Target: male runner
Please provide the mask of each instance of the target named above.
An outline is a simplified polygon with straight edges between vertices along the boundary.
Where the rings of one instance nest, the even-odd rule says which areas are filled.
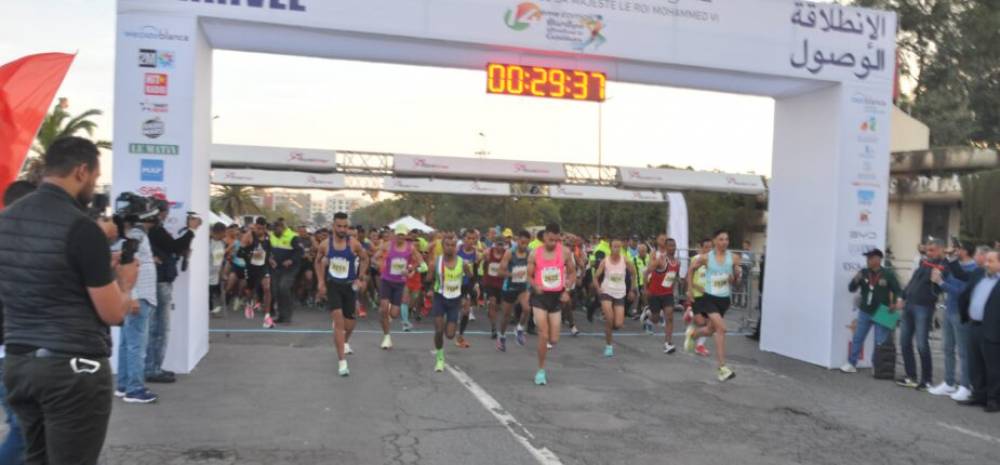
[[[318,279],[317,299],[321,301],[325,300],[330,308],[334,338],[334,345],[338,358],[338,375],[347,377],[350,373],[345,355],[350,352],[349,339],[356,325],[355,315],[356,289],[365,288],[365,274],[359,274],[358,270],[367,270],[369,258],[364,248],[358,240],[350,236],[348,214],[338,211],[334,216],[333,235],[318,245],[314,264],[315,276],[326,279]]]
[[[521,230],[518,234],[517,243],[512,245],[510,249],[506,251],[501,263],[500,268],[504,278],[503,291],[503,317],[500,327],[500,336],[498,341],[501,352],[506,350],[506,330],[515,302],[521,306],[521,314],[516,329],[516,340],[519,345],[525,345],[525,328],[530,314],[530,310],[528,282],[529,278],[528,271],[528,245],[531,239],[531,234],[525,230]]]
[[[651,260],[648,250],[648,246],[644,243],[639,243],[637,247],[637,253],[632,259],[635,266],[638,271],[637,296],[633,305],[631,306],[629,316],[636,320],[640,316],[640,312],[648,303],[648,293],[646,290],[648,282],[648,277],[645,272],[648,267]]]
[[[425,262],[423,260],[424,256],[419,245],[419,230],[414,229],[408,232],[406,241],[415,247],[420,255],[422,260],[418,263],[416,259],[411,259],[410,266],[416,271],[409,274],[406,280],[406,289],[403,296],[400,308],[402,328],[404,332],[408,332],[412,330],[412,324],[409,317],[411,309],[416,310],[419,308],[422,286],[422,274],[427,271]],[[415,317],[419,320],[419,314],[415,312]]]
[[[675,291],[680,271],[680,262],[676,258],[676,243],[674,239],[665,239],[666,251],[658,257],[649,261],[647,268],[643,272],[648,283],[648,298],[650,314],[654,325],[659,323],[661,311],[663,312],[665,321],[664,338],[664,354],[673,354],[676,349],[672,342],[674,301]]]
[[[704,267],[697,270],[690,268],[687,275],[687,308],[684,314],[684,322],[689,325],[693,323],[699,328],[707,326],[707,321],[705,316],[699,313],[695,313],[694,309],[700,309],[704,299],[704,292],[706,284],[706,270]],[[713,241],[709,237],[700,241],[697,255],[690,260],[692,264],[700,258],[707,256],[713,246]],[[710,356],[710,352],[705,345],[705,339],[704,335],[695,340],[694,351],[697,355],[705,357]],[[685,351],[692,352],[691,348],[686,340]]]
[[[506,242],[512,238],[504,236],[499,239],[495,238],[491,241],[491,245],[486,252],[483,261],[484,273],[482,278],[483,292],[487,301],[488,315],[491,325],[491,339],[497,339],[497,309],[500,303],[504,279],[501,273],[501,263],[506,253]],[[496,345],[497,350],[501,350],[501,342],[497,340]],[[489,231],[493,231],[492,227]]]
[[[263,328],[273,328],[275,325],[270,313],[272,296],[271,291],[271,268],[274,264],[271,245],[267,227],[267,222],[265,218],[259,217],[241,239],[242,248],[249,257],[247,261],[247,289],[251,295],[246,304],[245,311],[245,317],[252,320],[255,316],[255,311],[264,308],[265,314]]]
[[[227,245],[226,251],[226,255],[231,265],[227,274],[226,285],[227,298],[232,301],[231,307],[232,311],[238,311],[241,306],[245,290],[247,285],[246,262],[240,251],[240,232],[239,228],[236,224],[232,224],[227,228],[225,241]]]
[[[462,305],[462,313],[459,326],[459,334],[455,341],[456,346],[463,348],[469,348],[470,344],[465,340],[464,335],[467,326],[470,319],[471,305],[479,299],[475,287],[475,272],[478,268],[481,257],[479,253],[477,236],[475,230],[470,229],[465,231],[463,242],[457,253],[463,260],[463,262],[468,264],[472,267],[473,273],[466,274],[463,278],[462,296],[463,300]]]
[[[570,297],[566,289],[566,281],[575,280],[575,264],[571,259],[569,250],[563,247],[560,226],[554,222],[546,226],[544,238],[544,245],[531,252],[528,261],[528,276],[532,277],[532,289],[531,306],[538,333],[538,356],[539,368],[535,377],[535,385],[546,385],[547,381],[545,362],[549,343],[554,347],[558,342],[560,334],[561,316],[560,302],[567,302]]]
[[[628,274],[635,276],[636,271],[632,262],[626,258],[622,252],[623,246],[621,239],[612,239],[610,247],[612,252],[598,266],[597,270],[594,274],[594,287],[600,289],[600,302],[605,321],[605,346],[604,357],[610,357],[614,356],[613,343],[613,331],[623,328],[626,296],[630,294],[626,282]]]
[[[687,332],[686,348],[695,336],[714,336],[716,347],[716,356],[719,364],[718,379],[723,382],[733,378],[736,374],[725,364],[725,346],[726,328],[724,316],[731,303],[731,287],[741,279],[740,255],[728,252],[729,239],[728,230],[719,230],[713,235],[714,247],[706,256],[700,257],[693,265],[692,269],[696,271],[700,268],[705,267],[705,293],[701,308],[694,311],[705,316],[710,321],[707,328],[690,327]]]
[[[435,265],[427,272],[428,282],[432,284],[427,293],[432,295],[432,311],[435,323],[434,341],[436,362],[435,367],[435,372],[443,372],[445,367],[444,344],[444,336],[452,340],[455,336],[459,312],[462,305],[462,285],[463,277],[472,272],[471,265],[457,255],[457,237],[452,233],[446,233],[442,239],[442,252],[437,258]]]
[[[405,225],[398,225],[395,229],[395,234],[392,241],[386,241],[380,250],[376,262],[381,264],[380,307],[380,318],[384,336],[381,348],[387,350],[392,348],[390,329],[391,318],[399,318],[403,294],[405,290],[405,282],[410,273],[417,272],[411,263],[423,265],[423,258],[413,243],[407,241],[407,235],[408,230]]]

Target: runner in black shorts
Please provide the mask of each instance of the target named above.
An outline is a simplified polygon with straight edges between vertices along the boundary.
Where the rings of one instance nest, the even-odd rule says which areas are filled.
[[[444,336],[452,340],[456,334],[456,327],[462,303],[461,284],[463,277],[472,272],[471,265],[456,255],[457,239],[453,233],[446,233],[442,240],[442,254],[430,268],[427,274],[427,279],[430,284],[428,292],[433,299],[432,308],[435,325],[434,341],[436,361],[435,372],[443,372],[445,367],[444,346]]]
[[[547,385],[547,375],[545,369],[545,362],[549,345],[554,346],[558,343],[562,316],[561,302],[569,301],[570,297],[565,284],[576,279],[576,267],[569,250],[562,245],[562,235],[559,225],[553,223],[546,226],[544,244],[531,252],[528,261],[528,274],[533,289],[532,302],[532,309],[538,333],[538,357],[539,367],[534,380],[536,385]]]
[[[265,218],[259,217],[243,237],[240,243],[246,245],[243,249],[246,254],[248,290],[251,294],[251,299],[248,299],[245,309],[245,317],[252,320],[255,316],[255,311],[261,308],[265,309],[264,327],[268,328],[273,327],[269,312],[271,301],[271,285],[270,270],[272,265],[271,246],[267,228],[267,222]]]
[[[331,312],[334,344],[338,357],[338,375],[348,377],[349,371],[345,355],[351,353],[349,339],[356,323],[354,314],[355,310],[356,294],[355,289],[362,288],[366,285],[364,276],[358,276],[357,269],[367,269],[369,258],[360,242],[348,235],[350,227],[347,214],[338,211],[334,216],[333,235],[319,244],[316,251],[315,268],[316,276],[323,278],[318,280],[317,300],[326,300]]]
[[[529,255],[528,246],[532,235],[526,230],[521,230],[518,234],[517,241],[505,253],[500,266],[504,278],[503,287],[503,319],[500,325],[500,340],[506,350],[506,329],[516,303],[521,307],[521,314],[516,329],[516,342],[522,346],[526,344],[525,329],[530,314],[529,289],[529,282],[530,278],[527,272]]]
[[[689,329],[688,340],[695,336],[713,336],[716,347],[716,356],[719,364],[718,371],[718,381],[724,382],[734,377],[735,373],[726,365],[725,352],[726,325],[723,317],[729,306],[732,286],[736,283],[740,282],[742,270],[740,263],[740,255],[728,251],[729,239],[728,231],[720,230],[713,235],[714,247],[707,255],[700,256],[691,268],[695,272],[705,267],[705,293],[699,312],[708,319],[708,326],[704,328]]]

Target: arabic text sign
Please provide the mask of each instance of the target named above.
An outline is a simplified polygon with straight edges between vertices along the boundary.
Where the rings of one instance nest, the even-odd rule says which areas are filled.
[[[795,3],[795,9],[790,19],[797,41],[789,60],[793,68],[806,70],[811,74],[819,76],[832,74],[832,69],[840,69],[839,73],[850,73],[859,80],[867,80],[872,73],[894,72],[895,58],[891,46],[885,42],[895,37],[895,24],[889,13],[801,1]]]
[[[248,169],[234,169],[214,168],[212,172],[211,182],[215,184],[228,185],[242,185],[280,187],[311,189],[345,189],[345,179],[343,175],[337,174],[325,174],[282,171],[275,171]]]
[[[404,178],[388,177],[383,179],[383,185],[382,190],[394,192],[435,193],[467,195],[509,196],[511,192],[509,183],[452,180],[421,178]]]
[[[407,155],[394,155],[393,173],[404,175],[455,177],[527,181],[558,182],[565,180],[565,170],[564,165],[557,163],[509,160],[427,156]]]
[[[549,187],[549,194],[550,198],[565,199],[596,200],[623,201],[624,202],[664,202],[664,198],[661,193],[654,191],[628,190],[602,186],[570,185],[558,185]]]
[[[619,167],[619,173],[621,184],[626,187],[633,188],[683,190],[688,189],[749,194],[760,194],[765,192],[766,188],[761,177],[756,175],[717,173],[682,170]]]

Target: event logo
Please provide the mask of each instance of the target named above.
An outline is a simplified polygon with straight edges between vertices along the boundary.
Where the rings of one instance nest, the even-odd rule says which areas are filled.
[[[522,31],[530,27],[531,23],[539,21],[542,17],[542,12],[539,6],[530,2],[523,2],[517,6],[516,10],[508,9],[504,17],[506,25],[511,29],[517,31]]]
[[[144,143],[130,143],[128,147],[129,153],[138,154],[165,155],[179,155],[179,147],[175,145],[148,144]]]
[[[143,135],[148,138],[155,139],[161,136],[165,133],[165,124],[158,116],[143,122],[142,129]]]
[[[142,159],[140,167],[140,180],[144,182],[163,182],[164,178],[164,161],[157,159]]]
[[[321,186],[326,186],[335,187],[338,185],[332,180],[319,178],[315,176],[311,175],[307,177],[307,184]]]
[[[872,116],[861,122],[860,131],[863,132],[875,132],[877,129],[877,122],[876,117]]]
[[[865,231],[851,230],[848,237],[852,240],[875,240],[878,234],[873,231]]]
[[[875,157],[874,149],[869,145],[865,143],[864,148],[860,155],[860,158],[868,160],[874,159]]]
[[[269,0],[246,0],[245,5],[241,5],[240,0],[231,0],[227,2],[226,0],[215,0],[216,4],[235,6],[243,6],[261,9],[265,8],[273,10],[281,10],[303,12],[307,11],[306,6],[302,5],[302,0]],[[191,3],[198,3],[198,0],[190,0]],[[179,0],[188,4],[189,0]],[[204,3],[212,4],[212,1],[205,1]]]
[[[862,226],[866,226],[870,225],[872,213],[870,210],[864,209],[860,209],[858,215],[858,224]]]
[[[546,169],[532,168],[524,163],[516,163],[513,165],[515,173],[540,174],[547,174],[550,172]]]
[[[873,244],[848,244],[847,250],[849,254],[854,255],[861,255],[866,253],[874,249],[879,248]]]
[[[314,158],[308,157],[302,152],[295,151],[289,153],[288,162],[297,161],[305,163],[328,164],[330,160],[322,158]]]
[[[161,199],[167,199],[166,192],[165,188],[161,186],[141,186],[135,191],[140,195],[146,197],[155,197]]]
[[[154,49],[139,49],[138,63],[140,67],[151,68],[172,69],[174,64],[174,52],[162,50],[158,51]]]
[[[413,165],[415,168],[434,169],[447,170],[451,168],[448,165],[442,164],[436,164],[431,162],[424,158],[415,158],[413,161]]]
[[[662,199],[659,194],[643,191],[632,191],[632,197],[637,200],[657,201],[661,201]]]
[[[873,204],[875,199],[875,190],[862,189],[857,191],[857,199],[859,205],[869,206]]]
[[[161,73],[145,73],[144,82],[144,93],[147,95],[153,95],[166,96],[168,93],[168,75]]]
[[[757,185],[756,183],[748,181],[741,181],[733,176],[727,176],[726,181],[728,185],[738,186],[751,187],[756,187]]]
[[[224,180],[235,181],[254,181],[253,177],[244,175],[240,175],[239,173],[231,171],[227,171],[224,176]]]
[[[146,100],[139,102],[141,111],[149,113],[167,113],[169,110],[169,105],[165,103],[156,103]]]
[[[180,34],[171,34],[168,29],[163,29],[150,25],[146,25],[137,30],[129,31],[124,31],[123,33],[126,38],[149,40],[176,41],[186,42],[190,41],[190,37],[188,35]]]
[[[861,263],[853,262],[842,262],[842,270],[850,272],[855,272],[859,271],[867,266]]]
[[[885,114],[889,104],[886,100],[874,97],[861,92],[857,92],[851,96],[851,103],[862,106],[865,112],[869,114]]]
[[[629,169],[631,170],[627,170],[628,175],[630,179],[639,180],[656,181],[660,181],[661,179],[660,177],[652,174],[648,175],[644,175],[641,170],[633,169]]]

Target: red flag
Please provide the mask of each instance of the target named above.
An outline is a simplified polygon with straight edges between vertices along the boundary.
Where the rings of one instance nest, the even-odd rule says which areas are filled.
[[[59,53],[47,53],[27,56],[0,67],[0,193],[4,192],[9,184],[16,178],[38,129],[74,58],[74,55]]]

